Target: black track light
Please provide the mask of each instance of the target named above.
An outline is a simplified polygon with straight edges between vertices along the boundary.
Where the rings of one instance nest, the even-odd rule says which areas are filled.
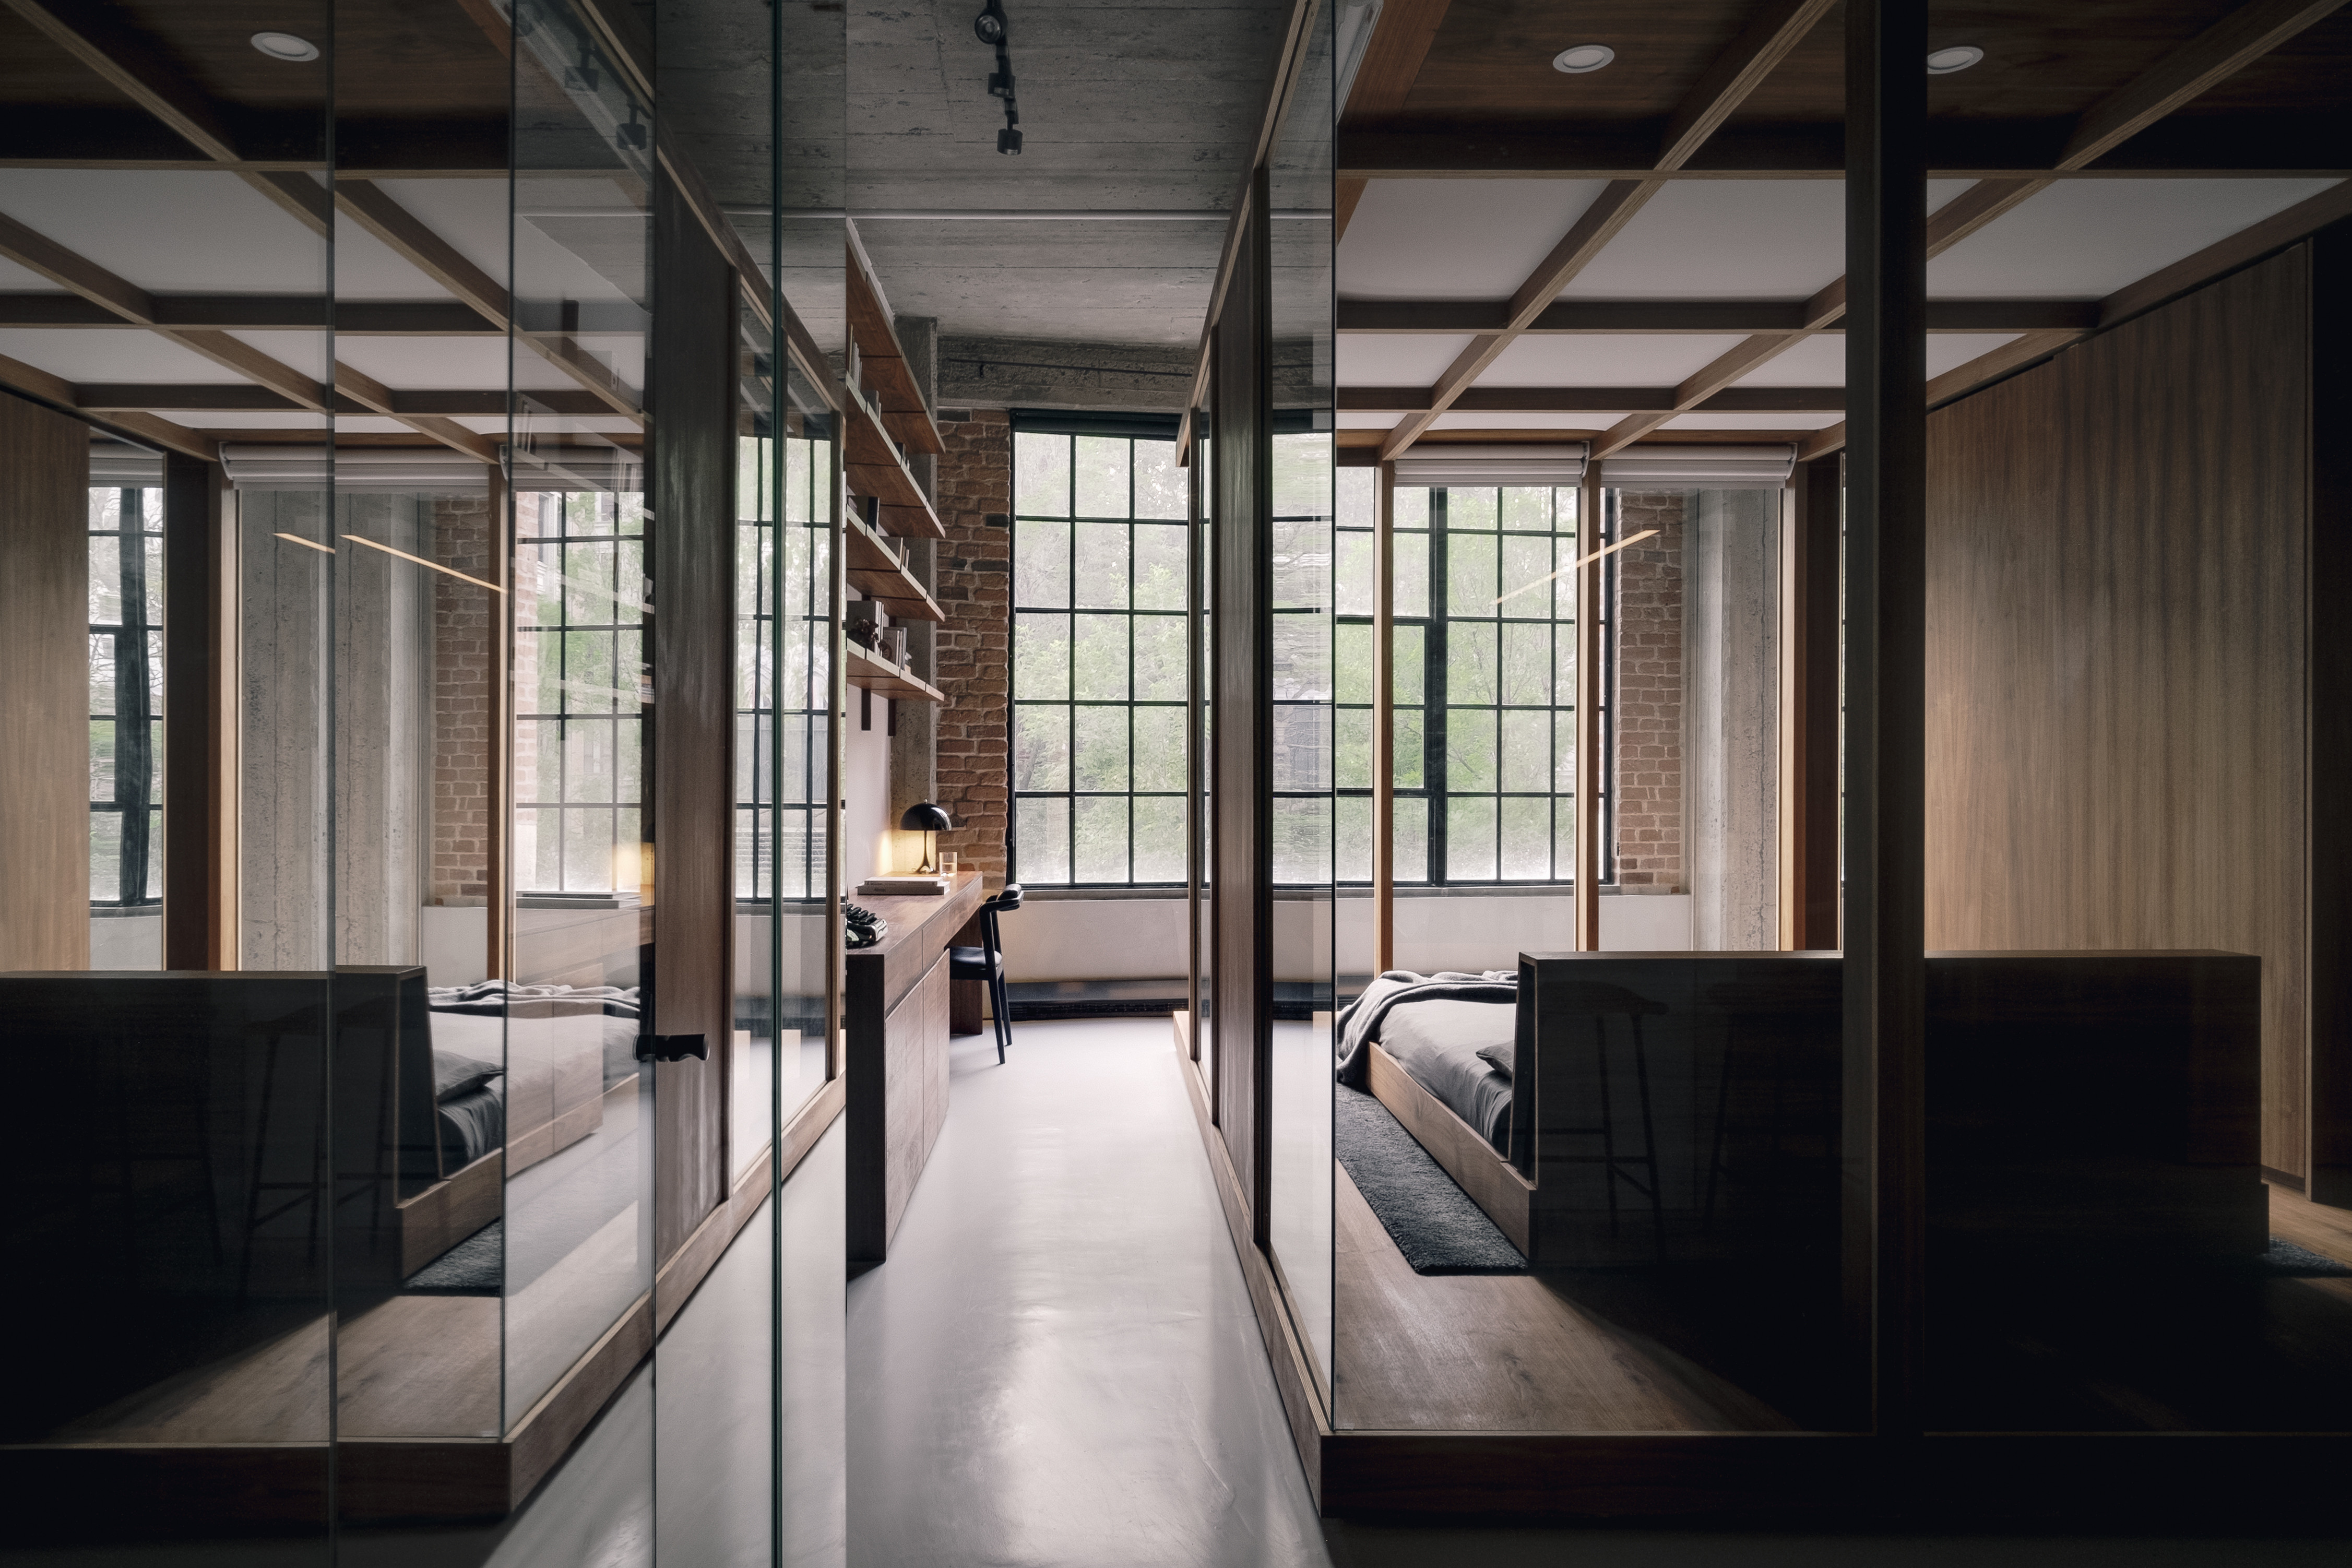
[[[999,0],[987,0],[986,8],[974,21],[974,31],[980,41],[991,47],[1001,47],[1007,41],[1007,23]]]

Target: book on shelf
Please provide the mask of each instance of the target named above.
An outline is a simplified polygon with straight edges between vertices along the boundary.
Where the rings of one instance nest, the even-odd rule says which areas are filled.
[[[944,876],[905,875],[876,877],[860,883],[856,891],[860,896],[879,897],[943,897],[949,890],[950,879]]]

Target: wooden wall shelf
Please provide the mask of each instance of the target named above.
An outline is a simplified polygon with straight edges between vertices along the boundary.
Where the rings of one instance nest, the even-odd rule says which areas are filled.
[[[849,685],[893,699],[945,703],[944,694],[885,658],[845,639],[846,660],[845,677]]]
[[[873,385],[880,422],[894,438],[915,451],[931,454],[943,453],[945,444],[904,356],[888,308],[853,229],[846,248],[847,310],[864,379]]]
[[[887,541],[876,533],[864,521],[852,514],[845,517],[846,573],[849,582],[870,598],[882,604],[891,616],[900,620],[924,620],[944,623],[947,617],[927,590],[910,574]]]
[[[851,387],[842,414],[845,432],[844,458],[848,485],[852,492],[879,500],[890,511],[889,521],[896,531],[944,539],[944,528],[873,409]]]

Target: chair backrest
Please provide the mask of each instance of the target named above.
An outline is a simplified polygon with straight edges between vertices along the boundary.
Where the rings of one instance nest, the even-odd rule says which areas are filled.
[[[983,901],[979,911],[985,951],[992,960],[1001,951],[1001,942],[997,922],[1000,913],[1019,909],[1024,893],[1021,884],[1008,882],[999,894]]]

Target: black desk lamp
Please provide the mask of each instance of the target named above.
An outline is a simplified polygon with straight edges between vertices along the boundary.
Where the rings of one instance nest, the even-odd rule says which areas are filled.
[[[933,803],[924,802],[910,806],[901,817],[901,830],[920,831],[926,834],[924,860],[917,875],[936,875],[935,835],[939,832],[951,829],[954,825],[943,808]]]

